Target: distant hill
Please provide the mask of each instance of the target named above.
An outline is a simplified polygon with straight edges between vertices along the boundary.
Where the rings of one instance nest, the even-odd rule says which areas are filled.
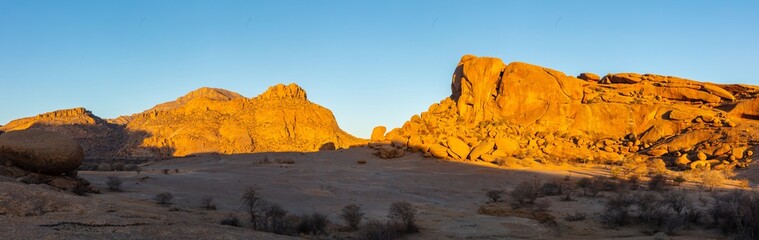
[[[81,108],[61,110],[12,121],[4,126],[0,127],[0,131],[8,131],[32,128],[39,128],[64,133],[77,139],[82,145],[88,158],[145,158],[183,156],[198,153],[217,153],[228,154],[279,151],[314,151],[324,148],[346,147],[365,142],[340,129],[331,111],[309,101],[304,90],[295,84],[285,85],[280,84],[271,87],[261,95],[250,99],[228,90],[212,88],[201,88],[191,92],[173,101],[160,104],[141,113],[108,120],[104,120]]]

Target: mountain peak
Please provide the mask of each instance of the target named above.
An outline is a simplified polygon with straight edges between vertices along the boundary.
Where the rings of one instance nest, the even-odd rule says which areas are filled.
[[[177,99],[179,101],[187,101],[198,98],[207,98],[213,100],[226,101],[238,98],[243,98],[243,96],[239,94],[225,89],[205,87],[201,87],[188,93],[185,95]]]
[[[307,100],[307,96],[306,91],[296,84],[294,83],[288,84],[290,85],[279,84],[269,87],[268,90],[263,93],[256,98],[264,100],[285,99],[292,99]]]

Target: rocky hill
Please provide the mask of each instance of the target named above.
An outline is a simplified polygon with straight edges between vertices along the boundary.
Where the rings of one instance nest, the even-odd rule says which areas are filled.
[[[89,111],[83,108],[76,108],[56,111],[40,114],[36,116],[14,120],[0,127],[0,132],[7,131],[29,129],[38,129],[57,132],[73,138],[83,146],[85,146],[85,155],[89,158],[103,158],[118,155],[119,152],[127,135],[123,130],[122,126],[110,124],[105,120],[94,115]]]
[[[451,96],[430,106],[428,110],[414,116],[400,128],[391,131],[384,137],[398,144],[403,144],[435,157],[465,160],[529,162],[574,160],[584,162],[619,162],[625,159],[662,159],[671,167],[688,168],[694,165],[715,167],[746,166],[759,138],[759,98],[759,87],[736,84],[713,84],[667,76],[628,73],[610,74],[603,77],[590,73],[584,73],[575,78],[551,69],[519,62],[504,64],[500,59],[467,55],[462,58],[453,75]]]
[[[304,90],[295,84],[285,85],[280,84],[269,88],[266,92],[255,98],[246,98],[236,93],[222,89],[202,88],[191,92],[174,101],[163,103],[141,113],[105,121],[82,108],[51,112],[32,117],[12,121],[1,128],[0,131],[8,131],[35,128],[64,133],[75,138],[84,147],[86,158],[147,158],[190,155],[197,153],[217,153],[228,154],[279,151],[313,151],[360,144],[365,142],[348,134],[340,129],[331,111],[309,101]]]

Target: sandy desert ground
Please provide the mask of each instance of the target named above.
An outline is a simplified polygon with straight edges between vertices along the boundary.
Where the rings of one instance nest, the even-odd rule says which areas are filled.
[[[653,237],[634,227],[612,230],[605,228],[596,220],[603,209],[604,198],[575,197],[575,201],[565,202],[559,200],[560,196],[546,197],[551,203],[548,213],[554,216],[557,224],[543,224],[528,218],[491,216],[478,214],[478,208],[488,202],[484,192],[494,189],[510,190],[521,181],[537,178],[543,181],[562,181],[568,175],[574,179],[586,176],[606,174],[604,168],[584,168],[504,169],[491,166],[442,161],[412,153],[398,159],[381,159],[372,155],[373,150],[366,147],[308,153],[269,153],[234,155],[206,155],[147,163],[143,165],[144,172],[79,172],[82,176],[104,190],[102,194],[94,194],[84,197],[66,193],[56,193],[44,186],[24,186],[7,179],[0,183],[6,188],[20,191],[4,191],[4,194],[28,194],[34,196],[48,196],[54,199],[43,204],[55,210],[41,216],[19,217],[0,216],[0,228],[6,237],[17,237],[45,239],[148,238],[176,239],[191,238],[226,239],[289,239],[293,237],[262,233],[247,229],[220,225],[219,221],[230,213],[236,214],[242,219],[246,218],[240,207],[240,196],[246,186],[256,187],[266,201],[280,204],[292,214],[324,213],[334,224],[344,224],[339,216],[341,208],[350,203],[360,204],[366,212],[366,219],[386,221],[389,204],[399,201],[408,201],[419,209],[418,219],[421,232],[407,238],[414,239],[649,239]],[[673,239],[722,239],[719,230],[681,230]],[[158,192],[173,192],[174,204],[169,207],[158,206],[151,200]],[[108,176],[118,176],[124,179],[123,192],[107,191],[105,183]],[[200,199],[206,195],[214,196],[218,211],[208,211],[200,208]],[[588,220],[576,222],[564,221],[563,216],[577,212],[588,213]],[[335,233],[333,237],[351,238],[351,233]],[[277,164],[280,159],[294,160],[295,164]],[[366,160],[367,164],[358,164],[357,160]],[[169,174],[164,174],[162,169],[170,169]],[[34,190],[21,192],[22,187]]]

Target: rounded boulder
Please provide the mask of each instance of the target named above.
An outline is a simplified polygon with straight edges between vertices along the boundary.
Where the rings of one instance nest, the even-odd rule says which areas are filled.
[[[39,130],[23,130],[7,132],[0,136],[0,158],[10,161],[16,165],[29,171],[48,174],[62,174],[77,169],[82,163],[84,159],[84,153],[83,149],[73,138],[54,132]]]

